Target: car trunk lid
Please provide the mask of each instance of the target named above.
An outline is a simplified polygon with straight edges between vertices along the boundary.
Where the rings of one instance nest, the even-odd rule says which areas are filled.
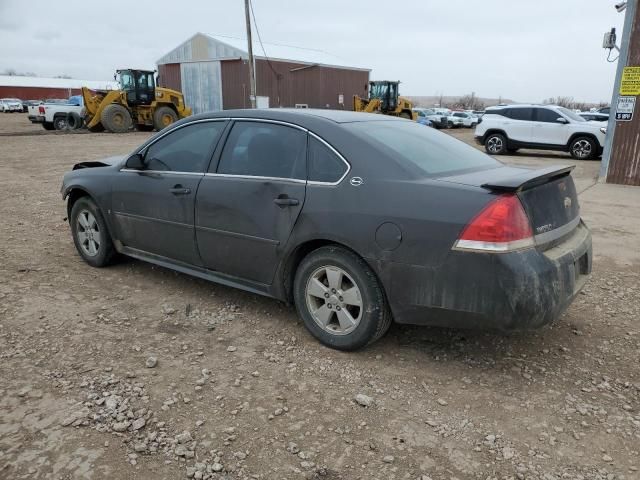
[[[531,222],[537,247],[544,249],[551,248],[574,231],[580,222],[579,206],[576,188],[570,173],[574,166],[554,166],[541,169],[529,169],[518,167],[507,167],[463,174],[439,179],[444,181],[479,187],[498,193],[512,193],[518,196]]]

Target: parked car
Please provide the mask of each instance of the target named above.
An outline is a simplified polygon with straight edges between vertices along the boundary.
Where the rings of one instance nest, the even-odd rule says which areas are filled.
[[[464,122],[462,118],[454,116],[452,111],[448,109],[441,108],[437,108],[433,110],[438,114],[447,116],[447,128],[460,128],[464,126]]]
[[[583,118],[588,121],[607,122],[608,122],[609,118],[609,115],[607,114],[596,112],[582,112],[578,114]]]
[[[412,110],[418,114],[418,120],[424,118],[430,121],[435,128],[447,128],[447,117],[448,116],[436,113],[433,109],[421,108],[415,108]]]
[[[21,100],[14,98],[4,98],[0,100],[0,111],[5,113],[22,112],[22,104]]]
[[[83,123],[84,112],[83,99],[81,95],[72,96],[63,103],[52,103],[48,101],[41,104],[28,107],[28,119],[33,123],[40,123],[45,130],[54,130],[76,129],[81,127]]]
[[[603,107],[597,110],[597,112],[605,114],[610,115],[610,107]]]
[[[457,117],[462,119],[463,125],[464,127],[471,128],[475,127],[479,122],[479,118],[470,113],[464,112],[457,112],[457,111],[452,113],[453,117]]]
[[[31,106],[36,106],[45,103],[41,100],[25,100],[23,101],[22,102],[22,109],[23,113],[28,113],[28,108]]]
[[[485,111],[484,110],[476,110],[472,112],[475,116],[476,115],[480,120],[485,113]]]
[[[606,126],[593,122],[589,122],[574,112],[563,107],[546,105],[513,105],[509,106],[488,108],[481,123],[476,127],[475,138],[478,143],[485,146],[488,153],[496,155],[515,152],[521,148],[562,151],[569,152],[574,158],[582,160],[591,159],[602,154],[606,133]]]
[[[592,267],[591,234],[580,218],[576,188],[569,173],[573,167],[558,166],[535,170],[505,165],[461,141],[413,122],[387,116],[340,111],[307,109],[265,109],[212,112],[186,118],[157,133],[130,154],[78,163],[63,177],[61,192],[66,201],[71,232],[78,254],[92,267],[105,267],[119,253],[205,279],[294,303],[309,332],[327,346],[344,350],[358,349],[384,336],[391,322],[456,327],[519,329],[539,327],[559,317],[582,288]]]
[[[418,123],[425,126],[432,127],[433,129],[434,125],[433,122],[424,116],[422,116],[418,115],[418,117],[416,121]]]

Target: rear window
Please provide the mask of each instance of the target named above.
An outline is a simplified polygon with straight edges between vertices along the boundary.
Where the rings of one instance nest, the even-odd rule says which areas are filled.
[[[503,164],[476,149],[446,134],[430,129],[426,129],[421,125],[413,122],[395,121],[376,121],[374,122],[356,122],[344,125],[347,129],[401,162],[408,162],[417,167],[427,175],[435,176],[467,170],[495,168]]]

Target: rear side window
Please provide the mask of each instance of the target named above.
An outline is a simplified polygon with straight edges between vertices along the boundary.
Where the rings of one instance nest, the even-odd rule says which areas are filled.
[[[551,123],[561,123],[556,120],[562,116],[559,113],[553,110],[545,108],[536,108],[536,121],[540,122]]]
[[[276,124],[248,121],[238,121],[232,128],[224,147],[218,168],[218,173],[235,175],[269,177],[275,178],[306,179],[306,133],[296,128]]]
[[[309,135],[308,162],[308,180],[317,182],[334,183],[341,179],[346,172],[348,167],[337,155],[322,142]]]
[[[512,108],[507,110],[506,115],[508,117],[515,120],[527,121],[531,121],[533,118],[533,108]]]
[[[505,114],[505,113],[504,109],[492,109],[484,112],[485,115],[495,115],[504,116]]]
[[[345,128],[377,148],[383,153],[403,164],[408,164],[416,167],[427,176],[440,176],[466,170],[479,170],[500,167],[501,163],[473,147],[446,134],[427,128],[415,122],[391,121],[372,121],[370,122],[356,122],[349,124],[345,124]]]
[[[157,171],[202,172],[207,168],[214,147],[225,125],[225,121],[217,121],[213,122],[202,122],[189,125],[175,130],[158,140],[147,148],[145,156],[146,169]]]

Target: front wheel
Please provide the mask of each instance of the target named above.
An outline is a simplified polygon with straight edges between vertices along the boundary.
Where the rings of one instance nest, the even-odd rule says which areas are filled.
[[[503,154],[507,152],[507,141],[504,135],[495,133],[488,136],[485,141],[485,148],[488,153],[494,155],[499,155]]]
[[[313,336],[325,345],[331,348],[348,351],[356,350],[381,338],[388,330],[392,317],[382,288],[375,274],[361,258],[349,250],[336,246],[327,246],[314,251],[303,260],[297,270],[294,282],[294,298],[298,313]]]
[[[588,137],[579,137],[572,141],[570,148],[570,153],[574,159],[582,160],[586,160],[594,158],[596,154],[597,150],[597,146],[595,142],[592,138]]]
[[[154,128],[159,131],[165,128],[178,120],[177,113],[171,108],[166,106],[162,106],[157,108],[153,115],[153,120]]]
[[[85,262],[94,267],[103,267],[110,264],[116,253],[105,221],[99,209],[92,199],[88,197],[82,197],[75,202],[72,209],[69,221],[75,246],[78,252]]]

